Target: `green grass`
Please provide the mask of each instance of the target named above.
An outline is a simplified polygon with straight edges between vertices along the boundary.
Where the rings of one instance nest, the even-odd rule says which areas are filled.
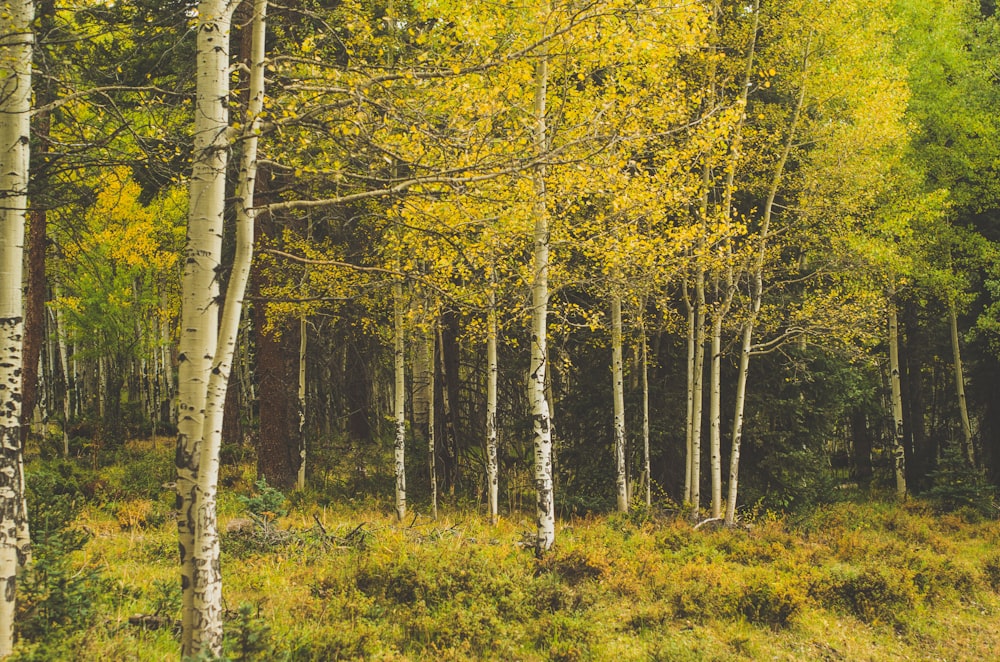
[[[418,514],[397,525],[386,506],[321,507],[300,500],[273,528],[247,527],[223,536],[224,595],[228,611],[227,656],[231,659],[288,660],[749,660],[979,660],[992,659],[1000,648],[1000,523],[935,515],[924,502],[840,503],[794,517],[761,517],[746,530],[695,531],[685,520],[643,513],[560,521],[555,549],[540,561],[520,543],[534,526],[528,517],[514,514],[492,528],[475,512],[446,512],[437,522]],[[149,631],[128,622],[134,615],[176,618],[174,530],[153,501],[147,523],[135,514],[123,525],[122,508],[131,501],[114,490],[115,504],[89,503],[77,513],[71,526],[89,533],[89,542],[70,556],[73,569],[96,571],[102,587],[94,596],[95,613],[87,621],[19,645],[21,659],[70,660],[177,660],[177,639],[169,627]],[[227,497],[222,524],[242,514],[236,494]]]

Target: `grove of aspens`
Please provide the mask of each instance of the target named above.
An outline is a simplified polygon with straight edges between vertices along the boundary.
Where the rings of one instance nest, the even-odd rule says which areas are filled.
[[[622,660],[1000,660],[1000,130],[1000,20],[993,0],[72,0],[0,1],[0,586],[0,660]]]

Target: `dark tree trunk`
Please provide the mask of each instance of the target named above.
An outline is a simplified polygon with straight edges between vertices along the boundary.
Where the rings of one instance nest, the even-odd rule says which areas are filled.
[[[298,368],[299,324],[286,323],[270,332],[265,331],[267,320],[266,304],[258,299],[267,284],[266,277],[258,262],[251,271],[249,287],[252,297],[258,301],[253,308],[253,326],[259,424],[259,432],[256,442],[258,475],[275,487],[286,489],[296,485],[299,462],[300,437],[298,403]],[[256,218],[257,253],[260,248],[270,246],[280,239],[282,229],[270,213],[259,213]],[[262,166],[258,171],[255,196],[261,205],[266,202],[270,184],[269,174]]]
[[[460,479],[460,451],[458,441],[458,409],[460,348],[457,340],[459,331],[457,318],[453,313],[447,312],[443,315],[440,330],[440,344],[439,351],[441,374],[441,398],[445,429],[442,444],[444,455],[444,473],[445,485],[442,487],[454,496]]]
[[[913,490],[918,491],[927,488],[927,478],[934,459],[933,450],[929,448],[925,422],[925,400],[922,370],[925,351],[915,304],[908,303],[902,308],[903,317],[901,327],[901,372],[906,440],[907,481]]]
[[[38,397],[39,361],[45,337],[45,303],[47,296],[46,268],[47,228],[44,195],[38,195],[45,187],[49,162],[51,117],[49,112],[40,112],[34,118],[32,129],[33,133],[31,187],[32,208],[28,216],[27,270],[25,275],[27,290],[24,312],[22,404],[20,431],[23,443],[27,438]],[[37,16],[43,37],[52,29],[55,7],[53,0],[44,0],[37,4]],[[54,99],[53,87],[44,76],[35,83],[36,105],[41,106],[51,103]],[[47,68],[43,62],[36,65],[44,72]],[[45,58],[44,52],[39,48],[40,58]]]
[[[852,448],[853,454],[852,463],[854,480],[858,483],[859,487],[867,490],[870,486],[873,475],[873,470],[871,457],[872,451],[872,439],[867,416],[863,408],[855,407],[851,415],[852,437]]]
[[[274,332],[264,332],[265,318],[264,306],[259,305],[254,308],[254,322],[256,345],[256,367],[259,407],[259,435],[257,441],[257,459],[258,475],[266,480],[270,485],[285,489],[293,487],[296,483],[299,460],[298,363],[299,325],[295,323],[283,324],[278,338]]]
[[[235,369],[230,374],[227,388],[222,431],[222,444],[231,446],[242,444],[245,434],[243,422],[243,396],[240,380],[240,371]]]

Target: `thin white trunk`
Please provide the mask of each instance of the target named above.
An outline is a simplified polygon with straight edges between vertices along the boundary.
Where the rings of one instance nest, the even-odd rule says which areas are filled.
[[[703,391],[705,331],[705,293],[704,272],[700,267],[696,279],[696,296],[693,375],[692,384],[691,468],[691,493],[690,502],[692,518],[698,518],[700,510],[700,479],[702,422],[703,414]]]
[[[14,637],[16,578],[29,559],[30,551],[24,493],[23,457],[20,427],[23,355],[23,311],[22,292],[25,221],[29,167],[29,142],[33,35],[31,29],[34,5],[28,0],[9,0],[0,12],[0,33],[3,44],[0,48],[0,387],[0,445],[3,451],[0,455],[0,528],[0,582],[5,587],[0,602],[0,659],[12,653]]]
[[[612,334],[612,377],[614,421],[614,449],[616,472],[616,500],[618,512],[627,512],[629,507],[629,500],[625,456],[625,424],[622,344],[622,323],[621,300],[619,296],[614,295],[611,302]]]
[[[394,415],[395,425],[394,448],[395,496],[395,508],[397,520],[402,521],[406,514],[405,447],[406,419],[405,402],[405,362],[403,288],[401,282],[397,281],[393,283],[394,337]]]
[[[892,286],[888,306],[890,377],[894,432],[892,442],[892,452],[897,495],[902,498],[906,496],[904,432],[899,354],[898,321],[895,300],[895,291]]]
[[[689,504],[692,500],[692,472],[693,450],[694,408],[695,338],[696,321],[695,308],[689,297],[686,279],[683,285],[685,303],[687,310],[687,359],[686,364],[687,372],[685,446],[685,483],[683,501]]]
[[[744,324],[733,420],[731,458],[725,521],[728,526],[734,525],[738,491],[739,460],[744,421],[745,398],[753,333],[757,317],[762,305],[764,269],[774,203],[783,175],[784,168],[796,136],[798,125],[806,94],[805,78],[803,79],[790,122],[788,131],[779,160],[775,166],[763,212],[755,262],[751,275],[752,279],[751,309],[749,317]],[[803,62],[803,71],[805,73],[807,62]],[[807,52],[810,45],[806,44]]]
[[[489,308],[487,312],[487,384],[486,429],[487,480],[488,502],[491,524],[495,525],[498,521],[498,451],[497,406],[498,395],[497,390],[498,369],[497,350],[497,325],[495,293],[492,288],[489,297]]]
[[[970,416],[968,410],[964,382],[964,372],[959,340],[957,312],[954,302],[950,302],[949,310],[951,337],[955,383],[962,428],[965,454],[970,467],[976,467]]]
[[[534,470],[537,522],[536,553],[540,554],[550,549],[555,540],[555,524],[552,470],[552,441],[549,414],[549,405],[546,395],[547,320],[549,253],[549,229],[544,165],[537,165],[533,174],[534,189],[533,276],[531,288],[531,348],[528,387],[528,397],[533,424]],[[534,145],[536,154],[541,155],[547,150],[546,108],[548,77],[548,54],[543,51],[537,61],[535,73],[535,93],[534,112],[535,126]]]
[[[56,318],[58,349],[63,377],[63,414],[64,418],[62,427],[63,447],[63,456],[68,458],[70,451],[70,445],[69,426],[71,418],[71,394],[70,367],[68,357],[68,346],[65,340],[62,311],[61,307],[56,307],[55,312]],[[57,299],[61,296],[57,290],[56,295]]]
[[[752,326],[748,323],[744,325],[741,344],[739,369],[737,379],[732,436],[732,446],[730,462],[730,472],[725,519],[726,526],[732,526],[735,522],[735,514],[737,502],[740,455],[746,392],[746,388],[752,339]]]
[[[297,475],[297,487],[300,491],[306,488],[306,458],[307,454],[306,441],[306,403],[307,397],[306,364],[308,328],[304,312],[300,318],[300,328],[298,388],[299,426],[299,465]]]
[[[435,400],[436,378],[435,348],[436,336],[435,326],[432,322],[427,331],[425,339],[427,386],[426,398],[427,406],[427,428],[428,462],[431,508],[433,520],[438,518],[438,488],[436,468],[436,425],[435,412],[436,404]]]
[[[650,439],[649,392],[648,369],[648,345],[645,327],[643,323],[640,327],[641,336],[642,366],[642,395],[643,417],[643,440],[645,488],[645,501],[647,507],[651,506],[651,472]]]
[[[712,500],[711,505],[713,518],[718,518],[722,516],[721,421],[721,341],[723,312],[720,307],[713,311],[712,318],[711,341],[710,408],[710,452]]]

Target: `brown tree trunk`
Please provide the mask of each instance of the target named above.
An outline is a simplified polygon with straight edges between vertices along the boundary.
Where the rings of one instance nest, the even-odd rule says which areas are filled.
[[[35,407],[38,400],[39,360],[45,335],[45,306],[47,287],[45,263],[47,242],[47,219],[43,201],[41,205],[36,204],[28,214],[27,270],[25,276],[27,287],[24,315],[22,405],[20,430],[22,442],[27,439]],[[35,192],[40,188],[39,184],[47,178],[46,174],[50,144],[51,116],[49,112],[41,112],[34,116],[32,131],[35,142],[32,156],[31,197],[36,203],[41,197]],[[53,0],[44,0],[37,4],[37,13],[40,29],[43,35],[52,29],[55,7]],[[40,78],[34,87],[37,106],[44,106],[54,101],[54,93],[48,79]]]
[[[282,325],[279,336],[274,332],[265,332],[266,314],[265,306],[260,303],[254,307],[254,333],[256,349],[256,367],[259,420],[259,433],[256,442],[258,475],[274,487],[285,489],[294,487],[297,481],[300,449],[299,440],[298,384],[299,376],[298,355],[300,326],[296,320]],[[259,268],[253,271],[253,289],[255,295],[259,295],[262,278]]]

